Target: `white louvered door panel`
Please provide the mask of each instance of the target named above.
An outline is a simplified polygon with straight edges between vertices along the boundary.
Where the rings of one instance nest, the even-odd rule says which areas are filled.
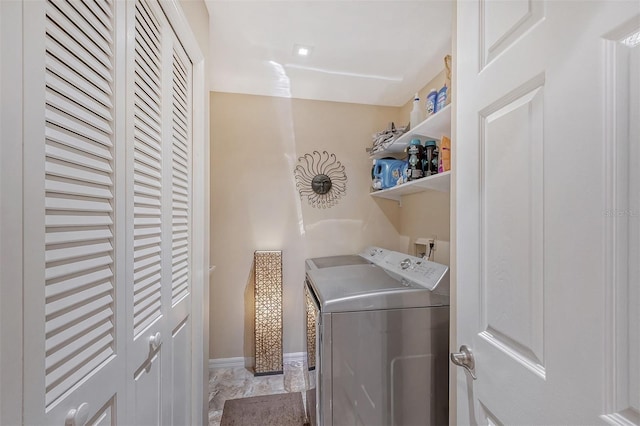
[[[166,400],[171,402],[171,416],[166,420],[168,424],[176,425],[191,424],[190,414],[191,400],[191,328],[191,203],[192,173],[191,149],[192,141],[192,64],[177,39],[173,36],[173,46],[170,53],[171,65],[170,85],[170,136],[168,147],[171,153],[170,169],[167,174],[170,181],[169,194],[171,219],[169,223],[170,243],[170,290],[171,301],[168,315],[171,345],[171,363],[164,371],[164,385],[167,392]]]
[[[88,423],[118,422],[121,415],[117,409],[124,392],[124,356],[119,356],[124,336],[124,322],[115,315],[123,308],[118,267],[119,227],[120,214],[114,199],[120,188],[115,162],[117,157],[116,96],[116,18],[122,8],[111,0],[85,1],[50,0],[25,4],[25,70],[25,120],[27,124],[25,132],[25,295],[25,401],[24,420],[26,424],[64,424],[68,412],[85,404]]]
[[[129,322],[130,344],[128,350],[128,374],[131,381],[129,404],[133,423],[143,425],[157,425],[166,423],[163,419],[167,412],[162,406],[162,399],[165,395],[162,380],[163,366],[170,362],[170,352],[166,349],[168,345],[167,308],[170,303],[170,275],[168,243],[171,237],[165,224],[171,219],[166,206],[170,201],[166,194],[169,186],[164,170],[170,165],[170,150],[166,150],[167,124],[166,82],[168,69],[165,51],[168,47],[165,36],[167,24],[160,8],[155,2],[138,1],[129,3],[129,18],[128,29],[134,42],[130,49],[128,76],[129,98],[128,130],[130,134],[128,176],[129,193],[128,198],[129,229],[128,244],[129,260],[128,279],[131,284],[128,295],[129,301]]]
[[[149,326],[161,316],[162,305],[161,294],[161,257],[160,244],[162,240],[161,218],[162,188],[162,155],[161,76],[161,40],[159,23],[145,2],[137,2],[135,9],[135,64],[133,161],[133,219],[134,223],[133,248],[133,328],[134,338],[138,338]]]

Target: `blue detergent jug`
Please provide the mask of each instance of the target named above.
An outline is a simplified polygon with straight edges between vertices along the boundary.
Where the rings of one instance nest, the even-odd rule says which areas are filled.
[[[406,176],[407,162],[403,160],[391,159],[377,159],[373,169],[373,175],[374,189],[387,189],[396,186],[405,182]]]

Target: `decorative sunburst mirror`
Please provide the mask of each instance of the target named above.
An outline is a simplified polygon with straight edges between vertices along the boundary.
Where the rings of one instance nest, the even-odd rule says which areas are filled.
[[[338,200],[346,194],[346,189],[347,177],[345,172],[345,168],[336,158],[335,154],[329,154],[326,150],[321,153],[314,150],[312,154],[306,154],[298,159],[298,164],[294,171],[296,182],[296,186],[302,199],[306,198],[309,204],[315,208],[329,208],[337,204]]]

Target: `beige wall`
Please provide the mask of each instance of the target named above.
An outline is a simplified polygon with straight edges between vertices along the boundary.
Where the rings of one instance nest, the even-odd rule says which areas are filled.
[[[414,254],[414,243],[417,238],[437,238],[436,250],[432,259],[437,262],[449,265],[450,221],[450,194],[433,191],[429,191],[425,193],[408,195],[403,197],[399,220],[400,226],[400,233],[407,239],[403,240],[406,244],[402,249],[408,253]],[[421,104],[426,107],[426,97],[432,88],[438,90],[445,84],[446,73],[445,68],[430,81],[418,92]],[[410,113],[413,107],[413,99],[409,99],[405,105],[400,108],[400,122],[405,124],[409,122]],[[448,103],[452,99],[450,90],[448,94]]]
[[[356,253],[369,244],[413,254],[417,238],[438,238],[433,260],[449,265],[450,217],[450,194],[432,191],[403,197],[402,204],[369,196],[371,161],[364,150],[371,145],[371,134],[385,128],[391,120],[399,125],[408,123],[412,99],[400,108],[212,92],[210,97],[211,129],[211,259],[216,268],[212,276],[210,305],[211,315],[210,358],[253,357],[253,294],[252,269],[253,251],[266,249],[283,250],[284,353],[303,351],[303,319],[302,298],[305,258]],[[315,150],[333,152],[346,168],[348,180],[346,196],[331,209],[316,209],[300,198],[295,186],[293,171],[299,157]],[[422,101],[431,88],[439,89],[446,82],[444,69],[419,91]]]
[[[400,108],[268,97],[212,92],[210,98],[211,122],[211,259],[216,268],[212,276],[210,305],[211,315],[210,358],[253,357],[253,292],[252,271],[253,251],[266,249],[283,250],[284,353],[303,352],[303,299],[304,259],[311,257],[356,253],[369,244],[413,254],[415,239],[438,237],[434,261],[449,264],[449,194],[432,191],[403,197],[402,204],[369,196],[371,163],[364,149],[371,145],[371,135],[393,121],[401,124],[407,105]],[[300,198],[295,186],[293,171],[299,157],[315,150],[333,152],[346,168],[348,180],[346,196],[331,209],[316,209]],[[427,92],[433,84],[442,86],[445,77],[442,72],[424,87]]]
[[[421,106],[425,106],[424,107],[426,111],[426,97],[431,90],[431,89],[440,90],[443,86],[445,82],[446,75],[446,71],[444,69],[431,80],[418,92]],[[413,107],[413,97],[407,101],[407,103],[400,108],[400,123],[405,124],[409,123],[410,114]],[[450,98],[451,93],[448,93],[448,97],[447,102],[450,102],[451,96]],[[444,67],[444,61],[443,64]]]
[[[212,264],[216,266],[211,283],[211,358],[250,357],[253,352],[252,333],[253,326],[251,269],[254,250],[274,249],[283,251],[284,297],[284,353],[303,351],[303,299],[304,259],[310,257],[354,253],[371,244],[398,250],[405,250],[406,238],[399,237],[400,210],[396,202],[375,199],[369,196],[371,163],[364,149],[371,145],[371,135],[398,118],[399,108],[221,93],[212,92],[210,97],[211,129]],[[295,186],[293,171],[299,157],[315,150],[333,152],[346,168],[348,180],[346,196],[334,207],[327,209],[316,209],[300,198]]]

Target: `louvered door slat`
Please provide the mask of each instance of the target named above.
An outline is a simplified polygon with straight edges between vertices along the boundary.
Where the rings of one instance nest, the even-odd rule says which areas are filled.
[[[144,329],[160,317],[162,311],[161,296],[161,272],[162,254],[159,250],[162,239],[161,218],[162,194],[162,161],[161,78],[161,48],[159,26],[155,17],[144,1],[135,4],[135,27],[134,72],[135,76],[134,95],[134,133],[133,170],[134,176],[133,199],[134,212],[133,247],[134,290],[133,295],[134,336],[138,336]]]
[[[101,187],[97,185],[75,183],[75,182],[68,179],[52,178],[46,182],[45,190],[52,193],[59,193],[77,196],[102,198],[103,199],[112,199],[112,192],[107,188]]]
[[[180,163],[181,162],[177,160],[175,161],[174,162],[174,174],[175,178],[179,181],[176,183],[182,186],[189,182],[189,172],[187,168],[187,167]]]
[[[152,255],[157,254],[159,255],[161,251],[160,247],[154,246],[148,246],[150,247],[143,248],[139,250],[137,254],[141,257],[144,257]]]
[[[157,168],[152,165],[146,164],[141,159],[140,151],[137,151],[133,158],[136,160],[135,167],[135,172],[139,174],[136,178],[138,178],[143,182],[148,182],[155,183],[156,187],[160,187],[161,172]]]
[[[92,199],[85,197],[78,197],[70,195],[66,196],[55,196],[55,194],[51,194],[45,201],[45,206],[47,210],[52,210],[74,212],[111,212],[112,209],[110,200]]]
[[[149,32],[152,31],[143,18],[137,18],[141,15],[137,13],[136,24],[136,34],[138,37],[136,41],[137,45],[140,46],[145,53],[145,57],[149,58],[148,64],[155,64],[160,62],[160,55],[159,50],[160,42],[156,37],[150,36]],[[137,8],[137,12],[145,9],[144,5]],[[140,56],[141,60],[143,56]]]
[[[186,170],[188,166],[188,152],[184,151],[185,147],[184,145],[188,144],[188,132],[184,134],[186,135],[181,137],[177,134],[176,137],[178,139],[183,143],[174,145],[174,151],[176,155],[176,161],[183,166]],[[183,131],[178,132],[182,133]]]
[[[149,45],[145,40],[137,40],[136,45],[135,52],[137,56],[136,60],[136,64],[139,68],[136,74],[136,83],[141,85],[143,84],[148,86],[147,88],[155,92],[156,92],[160,89],[154,86],[153,82],[154,82],[156,78],[160,78],[160,70],[158,64],[155,62],[158,58],[152,58],[147,49]],[[153,105],[149,102],[149,106],[153,108]]]
[[[185,140],[188,136],[188,127],[186,113],[177,103],[176,105],[176,113],[173,120],[177,130],[182,136]]]
[[[89,50],[81,43],[73,38],[73,36],[54,26],[50,26],[48,31],[47,48],[59,58],[66,56],[78,64],[82,64],[84,69],[90,72],[95,81],[103,82],[102,84],[112,82],[111,71],[111,67],[104,64],[97,58],[93,56]]]
[[[183,123],[186,123],[188,112],[188,107],[186,103],[186,98],[185,100],[186,95],[181,87],[176,87],[176,90],[173,95],[173,99],[175,104],[176,111],[180,113],[180,118]],[[174,81],[176,84],[180,81],[176,77],[175,79],[176,75],[174,72]]]
[[[95,3],[89,10],[83,4],[57,0],[50,0],[46,5],[45,116],[45,263],[45,403],[48,407],[82,381],[114,353],[115,328],[113,322],[115,285],[114,280],[113,225],[113,116],[112,105],[113,63],[112,4],[108,2]],[[100,9],[96,15],[93,10]]]
[[[154,101],[147,93],[150,88],[146,82],[140,81],[138,76],[136,76],[135,83],[137,87],[136,96],[138,98],[159,117],[160,113],[159,105],[156,105]]]
[[[108,135],[111,133],[111,128],[105,123],[105,119],[97,115],[93,111],[89,111],[77,102],[70,101],[69,99],[52,90],[47,90],[47,100],[48,104],[70,116],[73,116],[75,119],[80,120],[92,127]]]
[[[161,133],[161,121],[160,117],[155,115],[152,111],[149,111],[145,104],[140,102],[136,102],[136,110],[135,112],[138,123],[139,129],[144,131],[148,135],[153,138],[157,138]]]
[[[111,254],[106,254],[102,256],[97,256],[80,260],[76,260],[72,263],[60,264],[55,263],[47,266],[45,277],[48,280],[60,279],[66,277],[82,273],[86,271],[113,264],[113,258]]]
[[[107,264],[106,266],[98,269],[91,270],[75,277],[57,281],[51,280],[45,290],[45,296],[52,301],[63,296],[68,293],[72,293],[101,282],[109,281],[113,276],[113,272]]]
[[[97,162],[89,165],[99,170],[107,172],[111,171],[111,161],[113,157],[109,146],[102,145],[93,140],[86,138],[52,124],[45,129],[45,137],[52,143],[46,146],[50,153],[53,150],[62,149],[54,144],[55,143],[74,149],[90,156],[91,161]],[[106,166],[96,167],[96,163],[109,164]]]
[[[134,301],[142,299],[141,294],[150,286],[158,282],[158,278],[157,274],[160,270],[159,266],[155,265],[153,268],[145,269],[135,272],[134,275],[137,280],[139,285],[139,289],[138,293],[134,297]],[[137,307],[133,309],[138,309]]]
[[[178,202],[183,203],[185,208],[189,207],[188,206],[188,197],[185,193],[185,192],[184,188],[176,186],[176,191],[175,189],[173,193],[174,198],[174,202]]]
[[[52,33],[46,38],[45,43],[47,53],[53,57],[50,61],[59,61],[63,66],[67,66],[77,75],[106,93],[111,94],[111,85],[112,79],[110,75],[111,71],[95,60],[87,61],[93,57],[83,57],[83,51],[82,46],[75,45],[76,51],[70,51],[64,43],[71,43],[72,39],[66,34],[54,29]],[[61,37],[58,41],[53,35]]]
[[[54,108],[50,108],[45,111],[45,116],[48,125],[54,125],[72,132],[74,132],[81,136],[93,141],[93,142],[107,146],[112,146],[110,136],[99,131],[89,126],[85,126],[85,123],[80,120],[75,119]]]
[[[150,40],[154,48],[153,52],[156,58],[160,59],[160,26],[154,14],[146,3],[142,2],[136,3],[136,33]]]
[[[85,214],[78,214],[78,212],[52,212],[45,217],[45,225],[47,229],[59,227],[86,226],[88,227],[103,226],[107,227],[113,224],[113,219],[110,212],[89,212],[81,212]]]
[[[112,6],[111,1],[97,2],[89,0],[89,2],[83,2],[64,0],[52,0],[52,4],[73,22],[76,27],[81,31],[104,52],[112,56],[113,35],[112,37],[113,29],[111,22],[113,16],[111,10]],[[95,10],[102,10],[103,12],[93,13],[93,9],[86,6],[90,3],[93,3]],[[104,10],[109,10],[109,13],[104,13]],[[104,8],[100,7],[101,4],[106,6]]]
[[[68,45],[64,45],[70,50],[75,50],[78,44],[83,47],[92,57],[100,62],[106,69],[111,69],[110,58],[112,54],[106,41],[102,39],[95,30],[82,24],[86,24],[85,20],[80,20],[75,22],[80,25],[69,26],[62,29],[51,30],[51,35],[60,41],[63,40],[59,37],[63,32],[68,34],[68,36],[73,42]],[[50,8],[47,14],[50,19],[54,22],[58,22],[64,18],[64,15],[58,10],[54,8]],[[79,27],[84,26],[84,31]]]
[[[87,182],[100,185],[108,186],[112,186],[112,180],[108,173],[104,173],[84,166],[75,162],[74,153],[70,153],[62,162],[59,158],[51,157],[47,157],[51,160],[46,164],[46,171],[49,175],[63,177],[71,179],[76,179],[83,182]],[[94,159],[90,158],[86,161],[99,161],[99,159]]]
[[[159,154],[158,152],[152,149],[145,143],[143,144],[139,144],[138,147],[140,149],[136,149],[134,153],[134,157],[137,161],[154,170],[158,170],[161,166],[162,163],[160,158],[158,158]]]
[[[113,172],[111,164],[110,158],[102,158],[95,155],[89,156],[86,154],[92,154],[96,151],[90,151],[78,152],[77,148],[69,145],[64,146],[56,141],[50,139],[50,143],[46,147],[46,154],[48,157],[57,159],[63,161],[69,161],[76,164],[103,172],[108,174]]]
[[[111,233],[108,229],[87,227],[83,229],[67,228],[50,229],[48,233],[46,234],[45,239],[46,244],[56,244],[75,243],[83,241],[90,241],[100,239],[107,239],[111,237]]]
[[[56,87],[59,94],[69,99],[73,99],[76,104],[97,115],[104,120],[112,120],[110,106],[104,106],[96,102],[96,99],[92,97],[71,82],[68,81],[52,72],[46,75],[46,82],[49,87]]]
[[[100,2],[96,2],[92,0],[82,0],[82,4],[88,9],[97,17],[100,22],[111,23],[110,18],[114,17],[111,7],[104,7],[111,5],[111,1]],[[108,29],[111,30],[110,26]]]
[[[46,380],[46,391],[54,400],[61,396],[61,390],[68,387],[74,383],[78,375],[85,376],[107,359],[112,354],[113,340],[113,336],[107,335],[96,341],[89,342],[89,346],[76,355],[65,360],[61,368],[53,369],[47,373]]]
[[[190,239],[188,224],[188,218],[190,214],[190,130],[191,100],[189,95],[191,88],[191,76],[190,69],[186,65],[180,52],[174,50],[172,65],[172,156],[172,200],[171,204],[172,216],[172,304],[175,305],[190,293],[189,281],[190,261],[188,248]],[[181,228],[181,224],[188,225]]]
[[[48,356],[45,368],[51,372],[50,377],[52,383],[61,377],[68,376],[71,372],[68,367],[67,360],[75,358],[80,359],[86,362],[87,358],[93,358],[93,354],[90,348],[94,345],[100,347],[112,342],[112,337],[108,335],[112,325],[110,322],[102,322],[92,329],[78,335],[74,342],[77,346],[76,350],[71,350],[70,346],[65,346],[65,351],[57,351],[54,356]]]
[[[160,152],[158,152],[154,146],[158,139],[144,132],[140,128],[136,128],[134,132],[134,137],[139,143],[137,149],[142,152],[146,153],[151,156],[159,160],[160,158]]]
[[[48,71],[56,76],[69,82],[79,91],[81,91],[94,99],[102,105],[108,108],[112,108],[111,99],[111,94],[109,91],[97,90],[96,86],[86,78],[80,74],[79,70],[67,67],[65,63],[57,57],[51,55],[46,57],[46,67]]]
[[[156,198],[160,196],[160,191],[156,188],[155,188],[140,184],[136,184],[135,186],[134,184],[134,190],[136,194],[145,195],[153,197],[157,197]]]
[[[46,256],[46,262],[56,262],[67,261],[82,257],[91,256],[105,252],[109,252],[114,249],[109,241],[99,242],[92,240],[91,243],[61,244],[54,246],[60,248],[53,248],[47,251]]]
[[[113,312],[109,310],[99,310],[97,313],[89,315],[84,321],[66,329],[62,333],[52,334],[46,338],[46,344],[45,349],[47,353],[56,351],[62,347],[66,347],[71,342],[77,340],[81,336],[85,334],[90,330],[107,325],[113,320]]]
[[[176,114],[173,120],[174,130],[176,134],[176,138],[180,138],[185,143],[188,137],[188,130],[186,124],[178,114]]]
[[[173,95],[173,99],[175,103],[175,107],[177,112],[179,112],[179,117],[180,121],[186,124],[188,121],[188,113],[189,109],[186,103],[185,94],[181,93],[181,89],[177,88]],[[174,80],[177,84],[178,80],[174,77]]]

